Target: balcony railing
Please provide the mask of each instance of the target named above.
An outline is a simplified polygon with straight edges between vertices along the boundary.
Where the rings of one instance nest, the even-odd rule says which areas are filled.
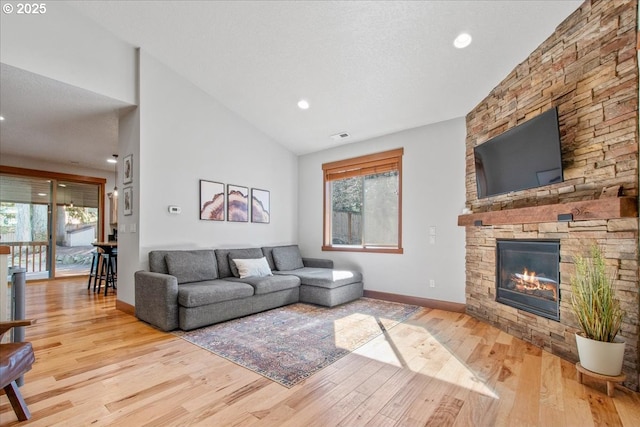
[[[8,258],[9,267],[16,267],[25,268],[27,273],[47,271],[47,258],[48,242],[43,241],[41,242],[2,242],[2,245],[10,247],[10,254]]]

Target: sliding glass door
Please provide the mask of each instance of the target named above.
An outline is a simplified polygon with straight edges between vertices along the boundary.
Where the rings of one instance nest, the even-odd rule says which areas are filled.
[[[101,239],[104,209],[101,202],[105,183],[85,182],[53,177],[21,176],[0,173],[0,245],[10,246],[9,266],[25,268],[27,272],[27,280],[42,279],[74,275],[88,274],[91,262],[92,243]]]
[[[52,253],[49,237],[51,233],[51,218],[52,182],[45,179],[0,175],[0,244],[10,247],[9,267],[18,267],[25,268],[27,272],[27,279],[50,278]]]
[[[99,223],[99,186],[92,184],[77,183],[65,181],[57,181],[55,241],[56,250],[55,265],[56,277],[83,274],[88,274],[91,264],[93,248],[92,243],[98,241]]]

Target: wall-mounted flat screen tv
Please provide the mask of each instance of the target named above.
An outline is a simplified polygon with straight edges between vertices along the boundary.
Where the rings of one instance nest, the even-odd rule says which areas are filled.
[[[475,147],[474,152],[478,199],[496,195],[558,183],[563,181],[560,137],[557,108],[553,108]]]

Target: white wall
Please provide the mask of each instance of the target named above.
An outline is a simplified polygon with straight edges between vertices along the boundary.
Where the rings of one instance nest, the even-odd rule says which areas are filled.
[[[119,121],[119,135],[118,150],[123,160],[127,155],[132,155],[133,165],[133,179],[131,183],[123,184],[123,173],[119,174],[118,179],[119,196],[118,205],[118,300],[134,305],[135,295],[133,277],[135,271],[140,270],[140,243],[138,229],[140,218],[140,209],[137,203],[141,179],[139,171],[140,117],[140,108],[131,111],[121,115]],[[134,206],[132,215],[124,216],[124,187],[133,187]]]
[[[136,104],[135,93],[135,49],[62,2],[46,2],[46,14],[30,15],[14,13],[0,13],[0,45],[1,59],[3,63],[132,104]]]
[[[139,258],[120,256],[118,262],[119,274],[118,299],[130,304],[134,303],[133,274],[136,270],[146,268],[148,252],[153,249],[184,248],[246,247],[297,242],[297,217],[298,193],[296,156],[269,138],[195,86],[143,51],[140,54],[139,152],[135,152],[135,148],[121,137],[119,149],[122,156],[134,153],[134,216],[122,216],[121,205],[119,219],[119,253],[139,254]],[[199,220],[199,179],[270,190],[272,215],[270,224],[238,223]],[[182,213],[178,215],[170,214],[167,209],[170,204],[182,207]],[[135,129],[121,125],[120,131],[135,133]],[[136,233],[130,230],[135,223]]]
[[[365,289],[370,290],[461,303],[465,303],[465,240],[464,227],[457,227],[457,217],[462,211],[465,201],[465,122],[462,117],[451,121],[443,122],[299,157],[299,205],[298,209],[299,225],[299,243],[304,256],[331,258],[337,267],[355,268],[363,272]],[[327,162],[379,152],[404,146],[403,169],[403,240],[404,254],[385,254],[321,251],[323,226],[322,221],[323,186],[321,165]],[[436,245],[428,244],[430,226],[436,226]],[[429,279],[436,280],[436,287],[429,288]]]

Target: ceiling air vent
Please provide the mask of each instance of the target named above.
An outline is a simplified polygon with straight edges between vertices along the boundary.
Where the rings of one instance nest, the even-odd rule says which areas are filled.
[[[346,132],[342,132],[331,136],[331,138],[335,141],[340,141],[346,139],[350,137],[350,134]]]

